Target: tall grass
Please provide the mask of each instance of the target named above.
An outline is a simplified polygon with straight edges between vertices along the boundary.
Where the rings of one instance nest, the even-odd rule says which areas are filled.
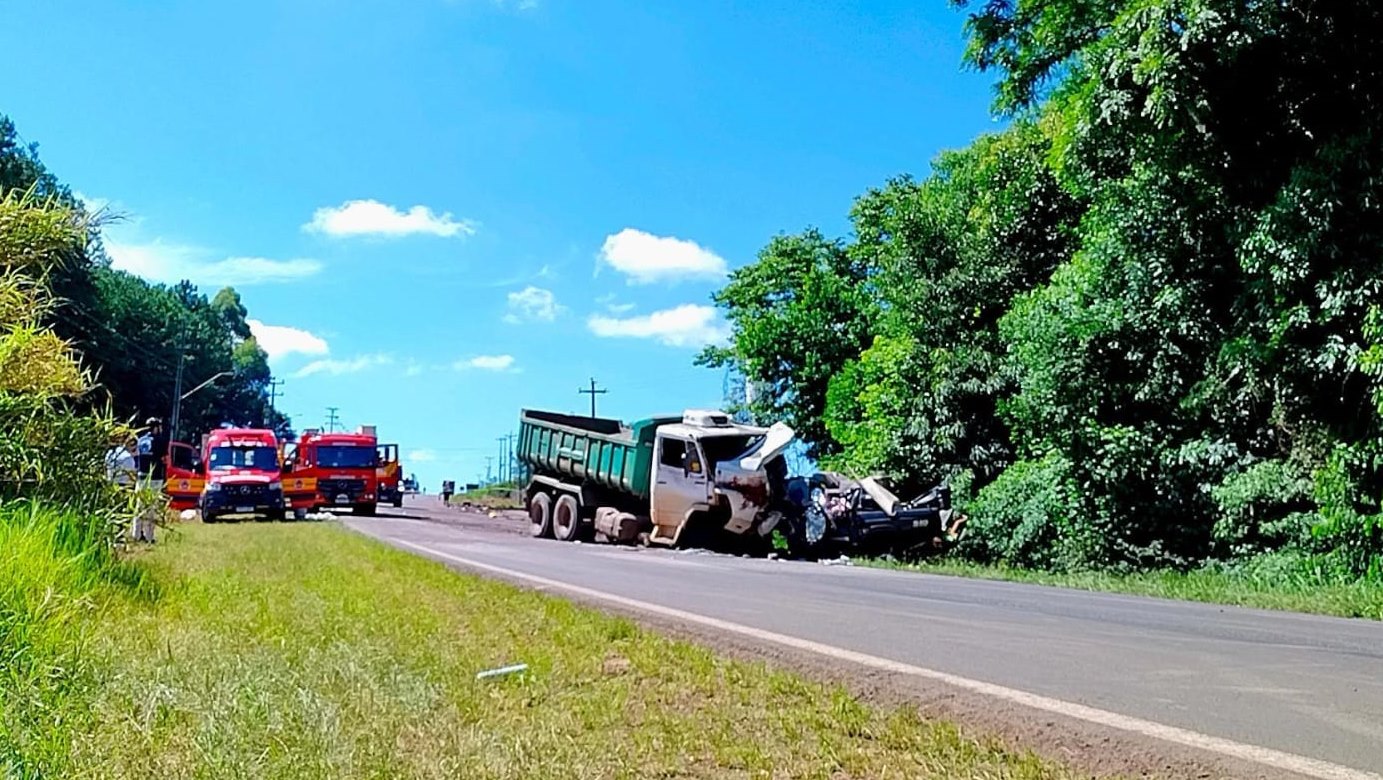
[[[58,725],[71,716],[66,707],[75,688],[81,685],[88,671],[85,655],[92,617],[116,588],[152,593],[138,566],[118,560],[107,540],[105,525],[83,514],[30,501],[16,501],[0,506],[0,777],[41,777],[44,768],[62,759],[68,749]]]

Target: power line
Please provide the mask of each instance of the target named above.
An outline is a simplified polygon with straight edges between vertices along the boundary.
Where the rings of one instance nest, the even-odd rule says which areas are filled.
[[[596,418],[596,396],[608,393],[608,389],[597,389],[597,384],[595,379],[591,377],[589,389],[579,389],[578,394],[586,394],[590,396],[591,409],[590,418]]]

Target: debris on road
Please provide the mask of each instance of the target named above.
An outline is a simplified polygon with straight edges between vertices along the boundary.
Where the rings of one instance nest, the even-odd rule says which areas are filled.
[[[475,679],[480,680],[524,672],[528,669],[528,665],[523,663],[497,668],[477,673]]]
[[[820,560],[819,563],[826,566],[853,566],[853,561],[848,556],[842,555],[837,558]]]

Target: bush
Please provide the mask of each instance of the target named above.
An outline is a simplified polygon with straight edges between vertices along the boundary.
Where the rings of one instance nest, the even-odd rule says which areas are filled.
[[[1070,462],[1056,452],[1039,459],[1016,462],[961,508],[970,517],[958,552],[977,561],[1029,568],[1074,569],[1085,568],[1098,554],[1103,533],[1083,520]]]

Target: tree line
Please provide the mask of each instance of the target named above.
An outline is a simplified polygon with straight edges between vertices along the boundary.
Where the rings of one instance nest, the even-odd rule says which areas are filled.
[[[849,237],[831,238],[814,229],[777,236],[714,297],[734,329],[730,344],[706,349],[699,363],[734,369],[756,388],[746,412],[792,423],[824,465],[854,472],[884,472],[906,483],[950,482],[972,519],[959,551],[977,560],[1051,569],[1185,567],[1224,562],[1329,578],[1383,578],[1383,445],[1383,56],[1383,6],[1364,0],[1326,2],[1246,0],[956,0],[967,19],[967,65],[996,76],[996,110],[1008,119],[1006,128],[937,158],[924,178],[898,177],[854,200]]]
[[[101,240],[101,227],[120,215],[93,213],[40,160],[36,144],[24,142],[10,118],[0,115],[0,193],[21,198],[26,208],[47,209],[80,221],[84,240],[62,242],[51,261],[42,264],[41,279],[53,298],[43,322],[79,356],[81,368],[89,374],[93,387],[81,395],[81,403],[93,409],[108,409],[115,419],[141,423],[147,417],[169,418],[174,405],[176,378],[181,358],[184,392],[220,374],[226,374],[182,402],[179,435],[195,441],[198,434],[226,423],[267,427],[291,435],[291,420],[271,407],[268,392],[272,378],[265,351],[258,345],[247,323],[248,312],[236,290],[226,287],[210,298],[187,280],[174,285],[155,284],[112,267]],[[0,258],[8,268],[10,258]]]

